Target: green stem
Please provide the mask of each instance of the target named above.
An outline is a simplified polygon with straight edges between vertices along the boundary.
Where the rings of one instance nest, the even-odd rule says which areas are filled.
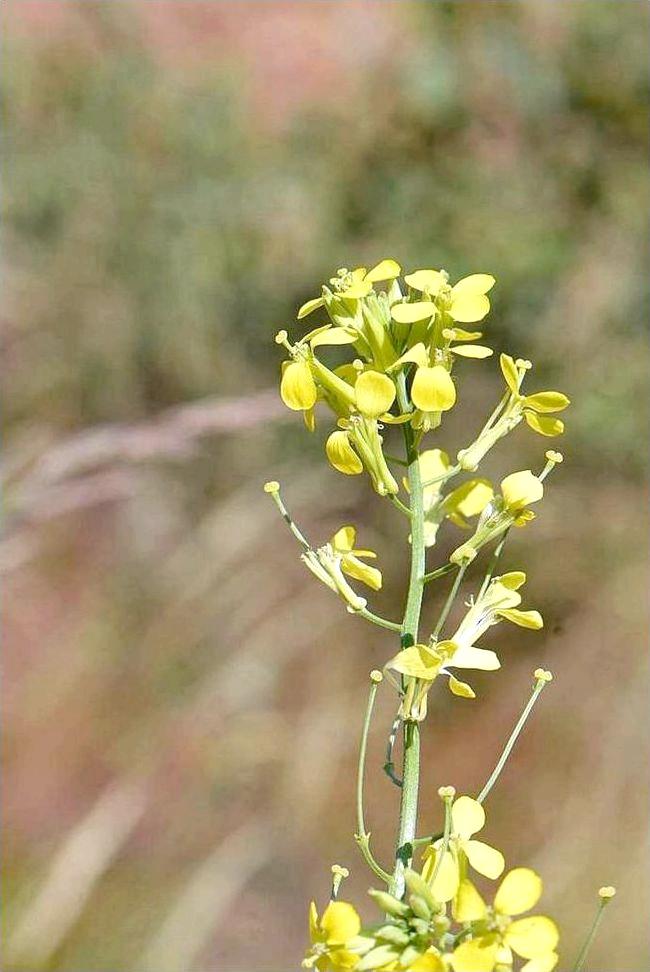
[[[575,964],[573,968],[573,972],[580,972],[584,967],[588,954],[597,934],[600,925],[602,920],[604,911],[610,899],[606,898],[601,898],[599,902],[599,907],[590,930],[580,952]]]
[[[402,782],[397,776],[394,771],[393,753],[396,736],[402,721],[398,715],[392,723],[387,743],[385,764],[383,768],[388,777],[397,787],[401,788]]]
[[[502,552],[510,529],[509,526],[496,546],[489,564],[480,589],[477,598],[480,598],[485,592],[492,578],[493,574]]]
[[[392,494],[388,494],[388,497],[394,506],[401,512],[409,518],[411,517],[411,512],[410,508],[403,503],[396,495]]]
[[[280,490],[278,485],[277,489],[269,490],[269,493],[276,504],[283,518],[294,536],[305,549],[310,550],[311,546],[309,542],[300,530],[292,518],[284,504],[280,494]]]
[[[455,569],[456,565],[453,563],[449,562],[434,570],[424,575],[423,582],[426,584],[446,574]]]
[[[465,572],[467,568],[468,564],[464,564],[459,567],[451,589],[446,600],[431,637],[434,641],[438,640],[440,634],[453,605]]]
[[[525,724],[540,694],[547,683],[546,679],[540,678],[537,681],[530,698],[514,728],[494,769],[477,798],[478,803],[483,803],[496,783]]]
[[[366,862],[376,875],[388,884],[392,877],[378,864],[371,852],[369,844],[370,834],[366,831],[363,802],[363,794],[368,736],[379,682],[373,678],[371,684],[363,726],[359,752],[358,764],[356,802],[357,816],[357,832],[355,839]],[[381,681],[381,675],[377,673],[377,679]]]
[[[422,483],[422,487],[425,488],[439,484],[441,485],[457,475],[461,470],[460,463],[447,470],[443,473],[429,480]]]
[[[403,429],[408,466],[407,474],[411,504],[411,560],[409,582],[402,631],[402,647],[407,647],[417,642],[418,631],[424,588],[425,558],[423,497],[418,453],[413,430],[410,424],[404,424]],[[404,891],[404,869],[410,864],[413,853],[413,843],[416,833],[420,767],[420,731],[417,722],[405,722],[403,732],[403,764],[401,796],[395,867],[390,892],[400,899]],[[401,413],[411,410],[406,389],[406,380],[403,373],[398,376],[398,399]]]
[[[362,609],[354,612],[354,613],[379,626],[392,631],[401,631],[401,626],[399,623],[390,621],[379,616],[370,611],[366,608]]]
[[[430,884],[433,889],[435,882],[441,868],[443,859],[448,850],[450,841],[451,831],[451,799],[446,798],[444,802],[445,806],[444,829],[443,834],[442,843],[436,854],[436,859],[433,873]]]

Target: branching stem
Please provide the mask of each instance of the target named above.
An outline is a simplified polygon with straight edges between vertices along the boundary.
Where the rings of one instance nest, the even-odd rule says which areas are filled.
[[[359,752],[357,779],[356,804],[357,818],[357,832],[355,839],[363,857],[375,874],[388,884],[391,879],[391,875],[379,865],[372,854],[369,845],[370,833],[366,831],[365,823],[363,799],[366,754],[369,731],[379,682],[373,678],[370,689],[363,726]],[[381,680],[381,675],[377,674],[377,679]]]
[[[531,695],[505,746],[493,771],[478,796],[477,801],[482,804],[496,783],[505,766],[515,744],[539,696],[547,683],[547,678],[538,678]]]

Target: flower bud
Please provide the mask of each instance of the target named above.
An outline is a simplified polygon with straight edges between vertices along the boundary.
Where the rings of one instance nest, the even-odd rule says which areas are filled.
[[[409,913],[409,909],[407,905],[387,892],[371,889],[367,892],[375,901],[381,910],[396,917],[406,917]]]

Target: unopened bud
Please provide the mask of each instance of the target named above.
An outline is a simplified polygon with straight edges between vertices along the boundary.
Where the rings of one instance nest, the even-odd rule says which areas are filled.
[[[431,917],[431,911],[425,899],[419,895],[414,894],[409,897],[409,902],[411,909],[416,916],[421,919],[428,922]]]
[[[387,892],[371,889],[367,892],[375,901],[381,910],[396,917],[404,917],[408,915],[410,910],[407,905]]]
[[[548,682],[553,681],[553,675],[550,671],[539,668],[534,671],[534,678],[539,681]]]

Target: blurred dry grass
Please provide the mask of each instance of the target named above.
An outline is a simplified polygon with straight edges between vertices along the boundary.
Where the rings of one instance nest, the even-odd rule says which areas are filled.
[[[294,967],[304,942],[305,901],[325,894],[332,860],[354,866],[350,892],[362,900],[368,882],[353,845],[352,774],[367,672],[393,650],[390,638],[347,616],[311,581],[259,484],[280,478],[296,518],[318,539],[349,519],[389,563],[379,609],[395,616],[404,569],[402,525],[392,511],[368,502],[367,487],[323,467],[321,433],[311,440],[273,397],[278,363],[271,337],[334,266],[394,255],[407,263],[446,264],[453,273],[485,268],[497,275],[491,342],[536,359],[541,380],[572,394],[565,453],[540,519],[513,543],[507,560],[529,570],[529,598],[548,618],[544,636],[503,635],[503,676],[480,684],[480,703],[468,708],[436,696],[424,742],[430,789],[422,796],[425,820],[441,782],[473,790],[482,784],[527,693],[531,669],[542,663],[557,674],[491,800],[490,836],[513,864],[531,862],[547,877],[548,908],[563,919],[567,963],[591,914],[594,887],[611,880],[621,891],[590,966],[594,972],[640,972],[645,968],[647,753],[645,566],[645,418],[639,406],[647,380],[646,212],[647,8],[633,3],[280,3],[74,3],[12,0],[5,4],[4,112],[8,134],[5,152],[5,531],[0,558],[5,577],[5,916],[7,969],[272,972]],[[384,697],[370,743],[369,818],[379,857],[391,855],[396,793],[379,770],[391,711]],[[468,369],[463,406],[445,429],[443,446],[464,439],[496,395],[489,369]],[[539,443],[521,432],[493,463],[492,473],[538,460]]]

